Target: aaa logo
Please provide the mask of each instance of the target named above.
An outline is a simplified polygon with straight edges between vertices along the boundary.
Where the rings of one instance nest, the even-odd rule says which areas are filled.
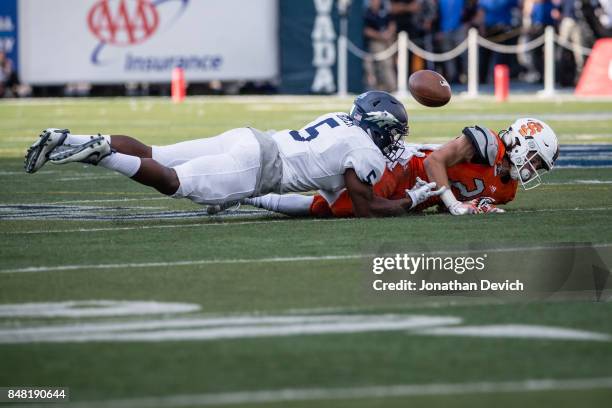
[[[90,30],[101,42],[112,45],[119,46],[125,46],[137,44],[146,40],[154,34],[159,24],[159,16],[156,7],[152,4],[150,0],[100,0],[91,9],[88,16],[88,25]]]
[[[90,10],[87,16],[87,22],[90,32],[100,41],[91,54],[91,62],[96,65],[106,64],[113,61],[113,49],[138,45],[148,40],[157,32],[161,33],[169,29],[186,10],[189,0],[98,0]],[[171,7],[172,2],[177,6]],[[111,50],[104,51],[107,47]]]

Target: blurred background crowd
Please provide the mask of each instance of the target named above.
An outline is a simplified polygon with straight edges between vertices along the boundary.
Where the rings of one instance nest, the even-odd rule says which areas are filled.
[[[376,53],[387,48],[396,40],[398,31],[407,31],[410,40],[427,51],[439,53],[451,50],[466,40],[468,28],[475,27],[481,36],[493,42],[506,45],[515,45],[529,42],[541,36],[547,26],[552,26],[561,39],[576,46],[571,49],[556,47],[557,83],[562,86],[574,86],[586,61],[580,47],[590,48],[596,38],[612,36],[612,1],[608,0],[366,0],[366,9],[364,13],[364,39],[369,52]],[[504,54],[493,52],[483,47],[479,47],[479,83],[491,83],[494,64],[504,64],[510,67],[510,78],[530,83],[542,82],[544,65],[542,45],[531,51],[515,54]],[[410,71],[427,68],[439,71],[452,83],[465,83],[467,79],[466,70],[467,51],[459,57],[436,65],[411,53]],[[367,88],[396,90],[395,62],[389,59],[380,62],[366,61],[364,65]]]
[[[555,47],[557,86],[572,87],[576,84],[586,59],[584,50],[592,47],[595,39],[612,36],[612,0],[351,0],[336,0],[334,4],[350,3],[352,10],[349,25],[359,24],[354,34],[348,38],[370,54],[381,53],[394,44],[400,31],[405,31],[413,43],[428,52],[441,53],[452,50],[465,41],[470,28],[476,28],[481,36],[492,42],[505,45],[525,44],[542,36],[546,27],[552,26],[562,42],[575,46]],[[327,2],[278,0],[282,12],[297,10],[289,17],[280,17],[279,27],[288,26],[285,34],[278,33],[280,44],[291,34],[293,42],[281,50],[286,55],[279,64],[281,73],[277,77],[258,81],[244,80],[221,81],[216,79],[189,83],[189,94],[285,93],[302,92],[299,88],[283,87],[283,81],[298,80],[304,82],[301,89],[307,89],[315,65],[330,66],[335,63],[336,54],[335,45],[338,27],[327,29],[325,25],[318,27],[312,13],[303,18],[304,10]],[[60,96],[169,95],[170,81],[154,82],[150,81],[98,84],[85,81],[52,86],[20,83],[15,61],[10,60],[0,46],[0,97],[33,96]],[[501,54],[479,46],[479,83],[492,83],[494,65],[501,64],[508,65],[511,80],[534,84],[542,83],[544,70],[543,45],[526,52]],[[369,89],[397,90],[397,53],[380,61],[367,58],[363,61],[363,83],[352,88],[353,92]],[[457,57],[447,61],[432,63],[410,52],[409,73],[421,69],[432,69],[442,73],[452,84],[465,84],[467,80],[467,51]],[[329,43],[321,44],[310,31],[322,29],[321,36],[329,35]],[[350,63],[361,70],[361,63],[354,60]],[[326,89],[329,94],[335,90],[331,84]],[[199,43],[202,39],[190,38],[192,42]],[[310,92],[317,93],[321,91],[311,87]],[[296,48],[295,44],[303,45],[303,49]]]
[[[6,97],[19,96],[20,86],[17,73],[14,68],[13,61],[8,57],[4,51],[0,49],[0,97]]]

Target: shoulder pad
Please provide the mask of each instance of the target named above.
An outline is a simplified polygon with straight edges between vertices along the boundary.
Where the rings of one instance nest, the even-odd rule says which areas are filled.
[[[473,163],[494,166],[498,152],[498,147],[497,138],[493,132],[486,128],[483,128],[479,126],[465,127],[462,132],[471,142],[475,150],[475,154],[472,160]]]

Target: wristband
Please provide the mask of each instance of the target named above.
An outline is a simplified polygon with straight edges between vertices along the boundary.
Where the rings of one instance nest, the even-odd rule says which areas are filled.
[[[444,190],[440,197],[446,206],[449,209],[455,205],[460,202],[455,198],[455,197],[451,190],[448,186],[443,186]]]
[[[408,189],[404,191],[406,191],[406,195],[410,198],[411,202],[411,205],[409,209],[410,210],[414,209],[415,206],[416,208],[415,195]]]

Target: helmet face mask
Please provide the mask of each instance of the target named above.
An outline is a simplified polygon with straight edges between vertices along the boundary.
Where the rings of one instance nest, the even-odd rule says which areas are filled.
[[[369,136],[382,153],[389,161],[394,162],[400,156],[404,149],[402,142],[403,137],[408,134],[408,117],[403,104],[391,95],[385,92],[379,91],[369,91],[357,97],[349,115],[357,125],[363,129]]]
[[[367,129],[365,129],[368,134],[387,159],[393,162],[402,154],[405,149],[402,142],[404,137],[408,131],[408,127],[402,128],[403,127],[391,126],[385,129],[384,125],[380,126],[374,126],[370,125]]]
[[[407,125],[404,131],[399,131],[396,129],[391,129],[389,133],[392,139],[390,144],[383,148],[383,155],[388,158],[391,162],[395,162],[402,154],[404,152],[405,148],[403,144],[403,139],[408,133],[408,129]]]
[[[510,174],[513,179],[520,181],[523,189],[528,190],[539,186],[542,182],[541,176],[552,169],[559,154],[559,148],[557,139],[553,130],[543,122],[536,119],[525,118],[517,120],[507,131],[500,132],[500,136],[507,148],[507,154],[512,166]]]
[[[520,181],[521,184],[524,190],[528,190],[538,187],[542,182],[542,175],[549,171],[544,168],[538,168],[543,161],[538,153],[533,154],[520,165],[516,163],[512,162],[512,167],[510,171],[510,175],[512,179]]]

